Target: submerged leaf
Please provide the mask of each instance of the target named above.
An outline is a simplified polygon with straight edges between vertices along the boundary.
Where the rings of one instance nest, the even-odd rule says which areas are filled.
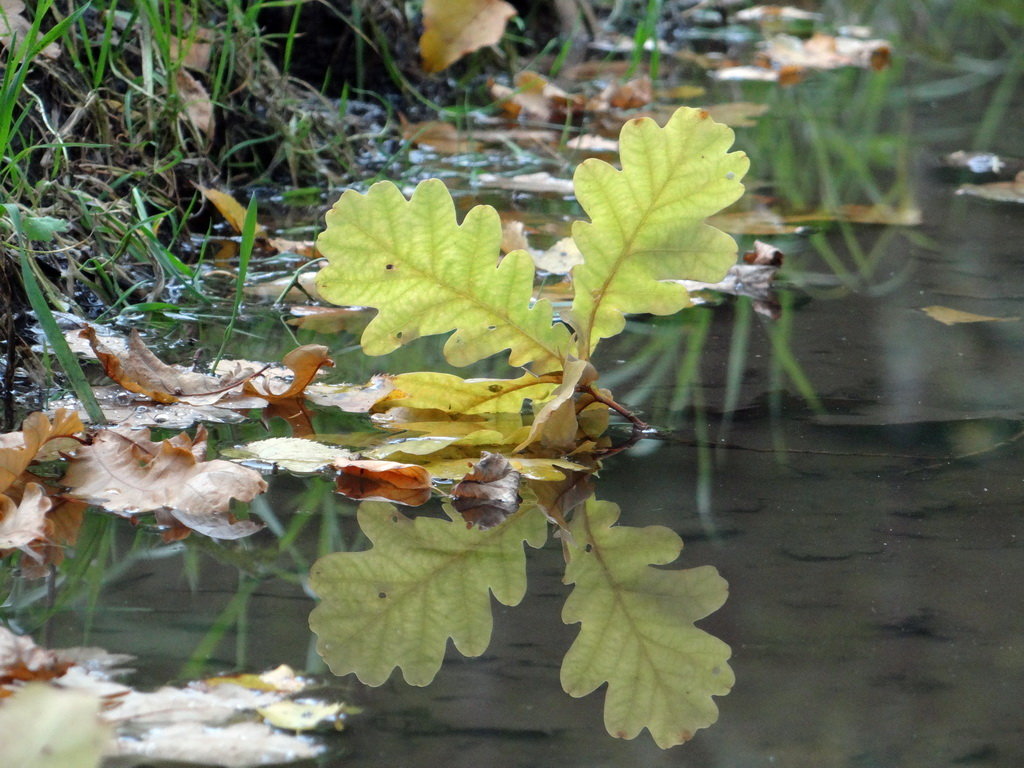
[[[361,341],[365,354],[383,355],[418,337],[455,331],[444,346],[445,356],[454,365],[466,365],[509,348],[511,366],[533,364],[537,374],[560,368],[568,343],[566,327],[553,324],[553,309],[547,301],[532,302],[534,266],[528,253],[515,251],[498,262],[501,228],[497,213],[490,206],[475,206],[458,225],[453,200],[442,182],[433,178],[420,184],[409,200],[390,182],[378,182],[364,195],[349,189],[327,215],[327,227],[316,243],[330,262],[317,276],[317,288],[324,298],[336,304],[374,306],[379,312],[363,332]]]
[[[672,314],[689,304],[689,295],[682,285],[663,281],[689,279],[714,283],[736,261],[737,248],[733,239],[702,220],[737,200],[744,190],[740,180],[750,165],[744,152],[727,152],[733,140],[732,130],[711,120],[705,111],[680,107],[662,129],[652,119],[632,119],[623,127],[620,138],[622,171],[598,159],[587,159],[576,170],[574,180],[577,197],[592,222],[574,222],[572,235],[585,260],[573,269],[575,292],[570,321],[579,337],[577,357],[587,359],[597,341],[622,331],[625,313]]]
[[[585,696],[606,682],[605,725],[611,735],[629,740],[647,727],[659,747],[666,748],[689,740],[695,731],[717,721],[718,712],[712,697],[728,694],[735,680],[727,661],[731,651],[724,642],[695,627],[693,623],[720,608],[727,596],[727,584],[710,565],[686,570],[668,570],[652,567],[674,562],[683,544],[672,530],[657,525],[640,529],[614,525],[620,513],[617,504],[592,500],[577,511],[568,527],[572,537],[565,543],[570,557],[564,581],[575,585],[561,612],[565,623],[581,623],[580,632],[562,663],[561,678],[563,687],[571,696]]]
[[[318,650],[336,675],[354,672],[365,685],[382,685],[397,665],[410,685],[427,685],[440,669],[449,636],[463,655],[478,656],[488,647],[492,626],[490,593],[504,605],[517,605],[526,589],[524,541],[537,548],[546,540],[546,519],[533,505],[491,530],[467,529],[461,522],[422,517],[410,520],[385,503],[362,503],[358,512],[359,525],[374,547],[364,552],[339,552],[320,558],[311,569],[310,585],[322,601],[310,615],[310,626],[318,636]]]
[[[921,308],[923,312],[933,319],[946,325],[951,325],[967,323],[990,322],[1009,322],[1018,321],[1020,317],[997,317],[981,315],[937,305]]]

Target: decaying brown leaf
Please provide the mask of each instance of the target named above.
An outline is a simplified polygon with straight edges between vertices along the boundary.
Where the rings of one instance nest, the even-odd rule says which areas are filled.
[[[373,500],[389,501],[409,506],[418,506],[429,500],[431,493],[431,476],[422,466],[379,460],[351,460],[337,459],[332,465],[340,471],[337,480],[337,491],[351,498]]]
[[[184,433],[158,443],[149,440],[148,430],[127,435],[112,429],[99,431],[90,445],[79,448],[69,462],[67,471],[61,481],[69,490],[69,495],[126,517],[132,517],[145,512],[161,511],[161,522],[166,524],[173,518],[186,527],[219,538],[230,539],[250,535],[262,527],[254,521],[233,519],[228,510],[232,500],[247,501],[266,491],[267,485],[258,472],[231,462],[221,460],[205,461],[206,431],[200,426],[194,440]]]
[[[467,54],[498,42],[502,37],[507,21],[516,14],[515,8],[503,0],[425,0],[423,7],[423,33],[420,39],[420,51],[424,71],[439,72]]]
[[[974,196],[999,202],[1024,203],[1024,171],[1020,171],[1012,181],[1000,181],[983,184],[963,184],[957,190],[957,194]]]
[[[515,471],[506,457],[500,454],[485,451],[471,469],[452,490],[453,505],[466,522],[468,527],[476,526],[482,530],[494,527],[502,522],[517,510],[522,500],[518,492],[521,477],[519,472]]]
[[[213,111],[213,103],[207,90],[187,69],[181,68],[175,73],[175,81],[183,115],[199,134],[203,136],[208,140],[212,139],[216,126]]]
[[[327,346],[311,344],[301,346],[288,353],[282,361],[289,373],[284,373],[276,369],[265,369],[244,382],[244,391],[270,401],[292,399],[302,394],[323,367],[333,367],[334,363],[328,356]]]
[[[22,14],[26,8],[22,0],[0,0],[0,45],[9,50],[16,41],[20,44],[30,32],[32,25]],[[39,52],[46,59],[55,60],[61,56],[61,47],[55,42],[51,42]]]
[[[85,431],[82,421],[74,411],[59,409],[55,412],[52,423],[44,414],[38,412],[30,414],[24,421],[21,430],[0,435],[0,492],[6,491],[14,485],[32,462],[56,457],[60,451],[78,444],[74,437]]]
[[[133,330],[128,341],[127,354],[119,354],[111,350],[97,336],[94,328],[88,326],[79,333],[89,341],[107,376],[129,391],[142,394],[158,403],[173,403],[181,401],[194,405],[206,405],[215,403],[233,394],[240,394],[242,385],[257,373],[256,369],[247,368],[222,376],[211,376],[164,363],[146,347],[137,331]]]

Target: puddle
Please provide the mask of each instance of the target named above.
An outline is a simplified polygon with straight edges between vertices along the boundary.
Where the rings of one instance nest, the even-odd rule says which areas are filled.
[[[662,752],[646,736],[623,742],[604,733],[602,691],[577,700],[562,692],[558,669],[579,628],[562,624],[564,559],[558,540],[527,552],[528,594],[514,609],[493,603],[493,639],[481,658],[465,659],[453,651],[429,687],[409,687],[396,675],[379,689],[335,679],[341,694],[365,709],[344,734],[328,736],[330,751],[317,765],[537,765],[864,766],[1016,765],[1024,762],[1018,701],[1024,673],[1022,462],[1024,455],[1024,321],[942,325],[921,310],[934,304],[1002,319],[1024,315],[1019,270],[1024,221],[1017,206],[960,196],[937,168],[941,155],[989,139],[997,151],[1022,156],[1020,138],[997,137],[976,117],[998,107],[1003,127],[1024,124],[1024,102],[990,105],[1008,74],[1000,71],[961,95],[943,97],[948,71],[916,61],[895,73],[848,72],[768,95],[769,110],[754,127],[738,129],[738,146],[754,159],[751,178],[770,182],[754,191],[796,207],[870,201],[870,193],[903,188],[923,219],[919,227],[832,223],[817,231],[769,238],[787,254],[775,320],[743,298],[668,318],[630,321],[627,333],[605,342],[596,365],[619,399],[666,432],[606,461],[596,485],[598,498],[620,504],[623,524],[668,526],[686,542],[678,566],[713,565],[730,582],[729,600],[698,626],[731,645],[736,688],[717,700],[720,720],[684,747]],[[352,502],[334,494],[331,482],[280,473],[251,509],[269,531],[229,546],[192,537],[172,546],[114,520],[90,519],[76,549],[76,590],[61,594],[39,642],[55,647],[88,644],[138,656],[138,686],[235,669],[262,670],[283,663],[327,675],[307,623],[314,603],[305,580],[310,566],[322,553],[366,547]],[[298,343],[332,343],[267,313],[240,324],[236,356],[271,360]],[[384,359],[364,359],[349,337],[333,354],[340,378],[362,382],[375,373],[437,368],[437,345],[425,344]],[[470,181],[465,192],[548,227],[552,242],[576,207],[558,197],[476,189]],[[212,426],[211,449],[289,433],[282,422]],[[49,613],[42,589],[19,586],[9,610],[17,621],[34,626]],[[317,433],[349,432],[366,426],[364,417],[313,410]],[[760,84],[719,83],[721,101],[766,96]],[[216,349],[220,329],[197,325],[195,337]],[[423,169],[437,164],[418,153]]]

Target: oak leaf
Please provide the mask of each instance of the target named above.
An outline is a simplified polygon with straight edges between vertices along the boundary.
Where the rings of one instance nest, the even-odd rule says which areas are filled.
[[[44,536],[46,515],[51,506],[51,502],[40,485],[36,483],[27,483],[18,504],[6,495],[0,492],[0,550],[16,548],[23,548],[30,543]]]
[[[521,477],[520,473],[514,470],[509,460],[501,454],[483,452],[480,459],[452,490],[453,505],[469,526],[476,526],[482,530],[492,528],[502,522],[517,511],[522,500],[518,492]]]
[[[727,152],[733,140],[732,130],[709,119],[706,111],[680,107],[662,128],[648,117],[627,121],[620,134],[621,170],[593,157],[578,166],[574,175],[575,194],[591,220],[574,222],[572,235],[585,261],[573,268],[574,298],[569,320],[578,337],[576,356],[587,360],[598,340],[620,333],[626,313],[672,314],[690,304],[688,292],[681,285],[664,281],[684,279],[714,282],[737,260],[737,246],[731,237],[704,223],[705,218],[737,200],[744,190],[740,180],[750,165],[744,152]]]
[[[195,441],[185,433],[157,443],[148,440],[148,430],[126,435],[110,429],[100,431],[89,445],[81,447],[71,459],[61,482],[70,489],[67,494],[126,517],[131,517],[144,512],[160,511],[189,528],[220,538],[237,538],[255,533],[262,526],[250,520],[234,520],[229,511],[231,500],[248,501],[266,490],[267,485],[258,472],[225,460],[205,461],[205,428],[199,427]]]
[[[467,54],[500,41],[508,20],[517,13],[515,8],[503,0],[425,0],[423,7],[423,33],[420,39],[420,52],[424,70],[428,72],[439,72]]]
[[[213,376],[188,370],[180,366],[166,364],[147,348],[137,331],[133,330],[129,338],[126,352],[119,353],[110,349],[98,337],[94,328],[88,326],[79,333],[89,341],[107,376],[128,391],[139,393],[159,403],[185,402],[191,405],[209,405],[225,399],[230,395],[240,393],[242,385],[257,373],[256,369],[247,368],[222,376]]]
[[[335,304],[373,306],[379,311],[363,332],[361,343],[366,355],[383,355],[420,336],[453,332],[444,347],[445,356],[454,365],[464,366],[508,348],[511,366],[532,365],[537,374],[560,369],[570,339],[565,326],[553,324],[553,308],[546,300],[532,301],[534,266],[529,254],[516,250],[498,261],[502,227],[495,209],[481,205],[470,210],[461,225],[456,221],[454,203],[443,182],[433,178],[419,184],[408,201],[392,182],[378,182],[365,195],[348,189],[327,215],[327,227],[316,243],[330,263],[316,275],[319,294]]]
[[[35,412],[25,418],[21,430],[0,435],[0,493],[12,487],[33,461],[56,457],[57,452],[78,444],[73,437],[84,431],[84,426],[79,417],[73,410],[57,409],[51,422],[43,413]]]

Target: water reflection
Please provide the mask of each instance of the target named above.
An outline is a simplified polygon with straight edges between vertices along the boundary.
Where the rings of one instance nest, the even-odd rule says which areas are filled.
[[[376,687],[387,681],[397,666],[408,684],[423,686],[432,682],[442,666],[449,637],[465,656],[479,656],[488,648],[492,632],[491,593],[502,605],[515,606],[525,597],[527,582],[524,543],[537,549],[546,543],[550,519],[560,521],[555,535],[561,539],[565,562],[564,583],[574,587],[562,609],[562,622],[582,626],[561,664],[561,687],[573,697],[585,696],[607,683],[603,720],[610,735],[631,740],[646,728],[662,749],[681,743],[717,720],[718,710],[712,697],[728,694],[734,682],[729,645],[693,625],[722,606],[729,588],[715,568],[665,569],[660,567],[676,561],[683,544],[678,535],[664,526],[617,526],[620,510],[617,504],[596,500],[591,492],[580,504],[580,489],[590,485],[578,475],[561,483],[534,483],[520,509],[498,525],[485,529],[467,524],[452,507],[446,507],[448,518],[406,517],[391,504],[366,501],[358,510],[358,524],[373,546],[365,552],[335,552],[319,559],[311,570],[310,584],[321,600],[309,619],[320,653],[336,675],[354,673],[362,682]]]

